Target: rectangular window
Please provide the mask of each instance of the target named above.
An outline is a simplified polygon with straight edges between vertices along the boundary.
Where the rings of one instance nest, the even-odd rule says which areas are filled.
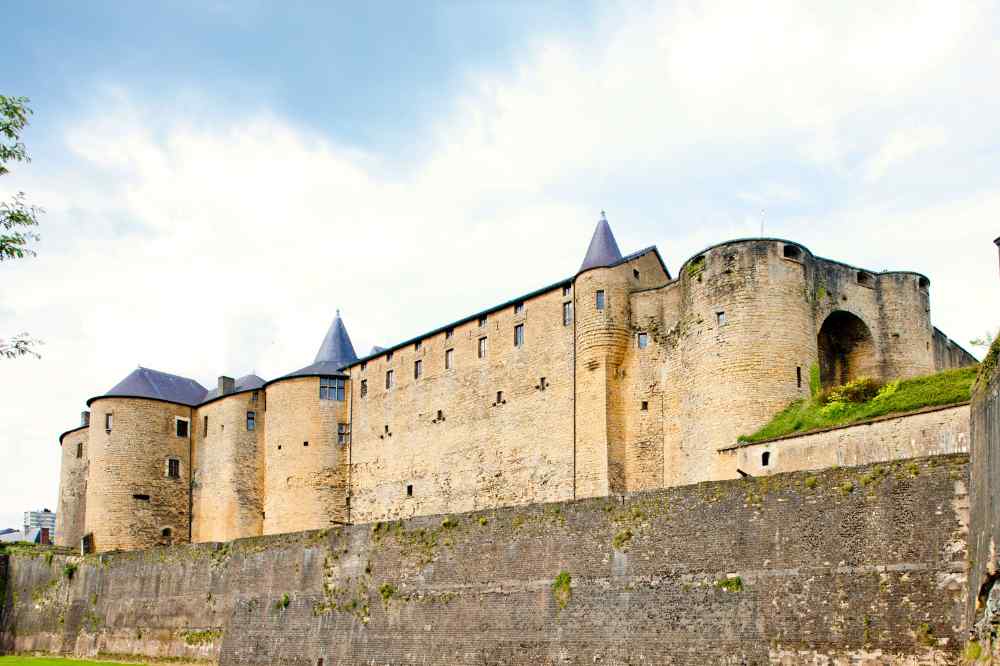
[[[503,395],[503,391],[497,391],[496,396],[496,404],[498,405],[503,403],[504,399]]]
[[[406,489],[407,497],[412,497],[413,495],[413,485],[409,484]]]
[[[567,285],[562,287],[562,293],[563,297],[569,296],[571,292],[571,286]]]
[[[208,433],[208,417],[207,415],[203,417],[203,437],[207,437]]]
[[[113,414],[108,412],[105,416],[105,428],[109,433],[112,429],[113,419]]]
[[[387,362],[391,362],[393,357],[393,352],[389,350],[386,354],[386,360]]]
[[[388,390],[392,388],[394,384],[394,371],[390,369],[386,372],[385,381],[385,388]]]
[[[341,378],[329,377],[320,377],[320,400],[345,401],[345,380]]]
[[[255,411],[247,411],[246,416],[246,426],[248,431],[255,431]]]
[[[414,378],[419,379],[422,374],[422,360],[416,360],[414,363]]]
[[[519,315],[524,313],[524,303],[517,303],[514,307],[514,313],[515,315]]]
[[[453,357],[454,349],[448,349],[445,353],[445,369],[453,369]]]
[[[445,340],[453,338],[454,330],[453,328],[447,328],[445,332]]]
[[[595,300],[597,310],[605,310],[605,294],[604,290],[597,290]]]
[[[486,357],[487,349],[487,340],[486,336],[478,339],[478,358],[482,359]]]
[[[185,419],[179,418],[175,418],[176,437],[188,437],[188,428],[189,422]]]
[[[362,372],[365,372],[367,367],[367,362],[362,362],[360,367],[360,371]]]
[[[524,328],[523,324],[515,325],[514,332],[514,346],[519,347],[523,346],[524,342]]]
[[[83,452],[83,446],[82,442],[78,442],[80,443],[77,443],[76,454],[77,459],[82,458]]]
[[[638,348],[642,349],[648,347],[648,334],[644,332],[637,333],[637,344]]]
[[[564,302],[562,305],[562,320],[564,326],[569,326],[572,322],[572,302]]]
[[[172,458],[167,460],[168,464],[167,474],[169,478],[180,479],[180,461]]]
[[[253,391],[251,397],[251,402],[257,403],[258,399],[258,391]]]
[[[367,379],[362,379],[360,386],[360,394],[362,398],[366,397],[368,392],[368,388]]]
[[[648,401],[641,401],[641,411],[648,411]]]
[[[350,433],[349,424],[345,423],[338,423],[338,444],[345,444],[349,442],[350,437]]]
[[[414,350],[417,351],[421,349],[422,345],[422,341],[418,341],[414,343]]]
[[[638,269],[633,269],[633,274],[634,278],[638,280],[640,277],[640,273]]]
[[[796,371],[797,387],[800,388],[802,387],[802,370],[801,366],[797,366]]]
[[[484,315],[478,318],[478,326],[481,328],[486,326],[487,321],[487,317],[488,316]]]
[[[722,326],[726,324],[726,316],[725,312],[717,312],[717,325]]]

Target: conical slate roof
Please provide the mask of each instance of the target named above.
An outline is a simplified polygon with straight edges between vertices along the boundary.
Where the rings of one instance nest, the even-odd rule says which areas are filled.
[[[340,369],[357,361],[357,356],[349,336],[338,311],[322,343],[312,364],[289,374],[284,377],[337,374]]]
[[[622,256],[603,211],[602,216],[597,225],[586,255],[578,272],[582,272],[591,268],[611,266],[621,261]]]
[[[203,400],[207,390],[195,380],[146,368],[140,366],[101,397],[130,397],[149,398],[191,406],[199,404]]]

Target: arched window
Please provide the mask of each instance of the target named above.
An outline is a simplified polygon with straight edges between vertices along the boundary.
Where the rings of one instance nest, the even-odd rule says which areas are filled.
[[[769,466],[770,458],[770,452],[766,451],[762,453],[761,460],[761,465],[767,467],[765,466]]]

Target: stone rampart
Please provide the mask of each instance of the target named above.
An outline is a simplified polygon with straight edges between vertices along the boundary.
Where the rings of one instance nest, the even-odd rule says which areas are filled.
[[[720,456],[731,459],[737,469],[755,476],[805,470],[814,470],[840,466],[846,467],[946,454],[969,453],[970,412],[968,403],[950,406],[929,408],[905,414],[889,415],[859,423],[789,436],[756,443],[735,444],[720,451]]]
[[[85,557],[12,555],[0,629],[3,649],[202,658],[226,664],[741,664],[795,663],[956,664],[965,633],[967,456],[953,455],[868,467],[705,483],[629,495],[336,528],[321,531]]]

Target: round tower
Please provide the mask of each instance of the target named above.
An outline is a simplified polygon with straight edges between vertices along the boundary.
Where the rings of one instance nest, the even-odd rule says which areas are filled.
[[[719,459],[717,449],[735,442],[740,435],[754,432],[793,400],[809,397],[810,369],[817,363],[816,340],[811,283],[811,254],[799,244],[771,239],[733,241],[708,248],[683,264],[678,277],[680,291],[678,321],[672,337],[674,350],[666,371],[665,422],[676,419],[676,427],[665,429],[664,479],[668,486],[738,476],[731,458]]]
[[[630,338],[629,273],[607,221],[602,214],[574,284],[574,317],[576,348],[576,497],[603,496],[625,490],[624,446],[624,417],[619,398],[622,393],[622,365]]]
[[[312,364],[266,384],[267,414],[265,437],[265,492],[263,534],[271,534],[324,528],[349,520],[350,404],[349,378],[341,370],[358,359],[338,311]]]
[[[935,372],[933,329],[931,324],[929,294],[930,281],[925,276],[910,272],[888,272],[877,275],[877,287],[879,294],[881,339],[879,343],[882,348],[882,377],[886,379],[917,376]]]
[[[61,451],[60,478],[55,539],[55,545],[77,548],[84,533],[84,523],[86,512],[86,494],[88,474],[88,459],[90,452],[87,442],[89,434],[89,412],[83,412],[83,421],[80,427],[63,433],[59,439]]]
[[[86,492],[85,532],[91,536],[93,547],[97,552],[148,548],[156,545],[188,542],[190,537],[190,474],[192,405],[197,405],[206,390],[193,380],[140,367],[108,392],[89,401],[91,416],[88,435],[89,475]]]

